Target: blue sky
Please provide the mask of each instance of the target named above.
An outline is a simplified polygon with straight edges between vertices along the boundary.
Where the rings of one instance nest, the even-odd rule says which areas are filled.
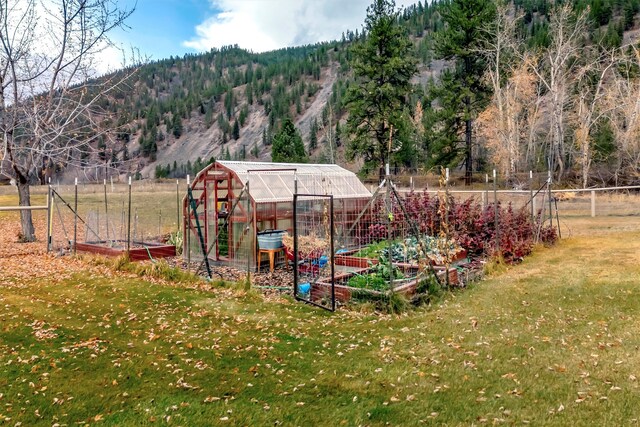
[[[184,46],[184,42],[196,36],[195,27],[209,17],[215,15],[220,12],[214,9],[211,2],[204,0],[138,0],[135,11],[126,22],[129,29],[115,33],[112,38],[118,43],[127,46],[133,46],[139,48],[142,53],[152,56],[152,59],[161,59],[174,55],[181,55],[195,50]],[[132,8],[136,1],[126,0],[118,2],[121,7]]]
[[[112,40],[129,52],[129,47],[137,47],[142,54],[155,60],[192,53],[206,51],[212,48],[232,44],[258,52],[340,38],[343,31],[361,29],[366,13],[366,9],[372,0],[138,0],[136,10],[127,22],[130,29],[112,34]],[[112,51],[104,55],[104,60],[117,69],[121,55]],[[135,0],[117,0],[120,7],[130,7],[135,4]],[[418,0],[395,0],[399,8],[414,3]]]

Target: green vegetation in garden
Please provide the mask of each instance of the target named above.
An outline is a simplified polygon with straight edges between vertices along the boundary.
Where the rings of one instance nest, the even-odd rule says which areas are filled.
[[[389,290],[388,280],[381,276],[373,273],[369,274],[361,274],[356,273],[348,280],[347,286],[354,288],[365,289],[376,291],[385,291]]]
[[[418,239],[414,236],[405,239],[392,241],[391,246],[388,241],[384,240],[372,243],[361,249],[353,255],[356,257],[367,258],[377,258],[380,256],[387,257],[390,250],[393,261],[407,263],[420,261],[422,251],[426,250],[428,257],[434,261],[442,264],[444,261],[444,252],[452,256],[463,250],[455,241],[439,237],[425,236],[421,237],[421,244],[418,243]]]
[[[351,287],[366,289],[377,291],[385,291],[390,290],[389,283],[395,280],[404,278],[404,276],[398,267],[392,264],[390,265],[386,257],[380,256],[378,264],[372,264],[365,273],[360,274],[356,273],[350,278],[347,285]]]
[[[288,300],[266,301],[256,294],[229,287],[156,285],[142,278],[101,277],[89,272],[66,280],[22,280],[3,270],[0,280],[0,420],[8,425],[71,425],[101,421],[103,425],[271,425],[393,425],[498,423],[543,425],[625,425],[638,421],[640,362],[637,357],[640,298],[640,232],[568,238],[552,249],[539,249],[524,262],[459,293],[445,295],[439,304],[400,316],[385,316],[341,310],[334,314]]]
[[[374,242],[361,249],[353,255],[356,257],[365,258],[377,258],[379,255],[381,250],[388,247],[389,243],[385,240],[381,240],[383,241]],[[396,241],[392,243],[397,243]]]
[[[397,280],[405,277],[401,270],[393,263],[398,261],[394,258],[392,263],[387,256],[388,248],[382,248],[380,244],[381,242],[372,244],[372,246],[379,248],[377,264],[369,260],[369,266],[367,270],[359,273],[354,272],[352,277],[347,281],[347,286],[354,288],[370,290],[381,292],[387,291],[391,289],[390,284]]]

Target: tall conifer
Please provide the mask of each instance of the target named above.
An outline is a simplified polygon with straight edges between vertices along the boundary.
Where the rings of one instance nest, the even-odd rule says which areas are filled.
[[[428,150],[432,163],[438,163],[442,165],[453,166],[463,158],[465,166],[465,183],[470,184],[473,168],[473,125],[477,116],[486,106],[490,98],[491,90],[482,79],[487,65],[478,51],[486,39],[486,35],[483,31],[486,26],[494,21],[496,10],[492,0],[452,0],[443,10],[443,17],[446,25],[444,30],[436,34],[435,43],[436,57],[454,62],[454,67],[443,74],[440,86],[431,94],[438,98],[440,108],[437,113],[427,115],[434,123],[429,123],[427,129],[438,129],[438,132],[428,132],[429,143]]]
[[[363,172],[369,172],[389,161],[390,151],[406,150],[409,143],[407,128],[410,115],[407,110],[407,98],[412,88],[411,79],[417,72],[416,60],[413,55],[413,47],[405,30],[399,24],[399,15],[393,0],[375,0],[367,9],[365,24],[366,37],[353,47],[353,67],[356,83],[350,86],[347,95],[347,106],[349,113],[347,129],[352,138],[347,148],[347,159],[363,158],[364,162]]]

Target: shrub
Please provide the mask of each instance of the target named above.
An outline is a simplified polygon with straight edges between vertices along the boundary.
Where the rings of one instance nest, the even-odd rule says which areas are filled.
[[[446,216],[439,214],[442,201],[437,197],[425,192],[412,192],[405,195],[402,201],[404,209],[395,201],[392,206],[393,219],[392,224],[392,237],[395,238],[402,235],[407,221],[413,221],[420,233],[438,237],[443,230],[442,219],[448,220],[448,237],[457,241],[471,257],[499,257],[510,263],[517,262],[530,253],[536,240],[537,225],[531,221],[530,213],[526,208],[514,209],[512,205],[493,204],[483,207],[481,203],[471,198],[459,202],[449,194],[447,203],[449,208]],[[541,228],[540,239],[544,244],[553,244],[557,238],[556,229],[551,226]],[[386,224],[379,223],[369,226],[369,239],[376,240],[386,236]],[[374,217],[384,218],[385,207],[378,203],[374,208]],[[496,245],[496,235],[495,212],[498,208],[499,238],[499,249]],[[405,211],[409,218],[405,218]],[[384,228],[385,234],[381,234]]]

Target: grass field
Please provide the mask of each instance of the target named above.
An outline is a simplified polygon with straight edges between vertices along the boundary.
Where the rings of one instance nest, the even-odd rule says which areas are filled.
[[[553,425],[640,425],[639,388],[640,367],[637,311],[640,305],[640,219],[626,216],[589,217],[580,215],[561,218],[565,239],[552,249],[540,248],[521,265],[497,272],[466,291],[447,295],[440,304],[395,318],[345,310],[332,315],[284,298],[267,298],[231,287],[194,286],[123,273],[86,261],[44,255],[41,244],[21,245],[17,251],[2,252],[15,238],[15,214],[0,213],[0,344],[0,425],[75,425],[99,423],[106,425],[429,425],[512,424]],[[167,207],[175,196],[169,189],[153,199]],[[13,196],[0,196],[0,205],[14,204]],[[37,213],[37,224],[42,238],[43,214]],[[99,206],[100,193],[86,198]],[[141,205],[153,212],[151,198]],[[34,204],[41,204],[43,196],[37,195]]]
[[[468,289],[447,295],[439,304],[396,317],[346,310],[333,314],[280,297],[267,297],[232,286],[172,282],[118,271],[90,260],[47,255],[37,243],[33,253],[4,251],[0,258],[0,424],[31,426],[100,424],[105,425],[252,425],[455,425],[504,424],[612,426],[640,424],[640,357],[640,319],[640,221],[635,217],[585,218],[567,219],[573,234],[553,248],[539,248],[522,264],[499,271]],[[12,240],[8,233],[0,233],[3,245]],[[4,225],[16,219],[3,214]]]

